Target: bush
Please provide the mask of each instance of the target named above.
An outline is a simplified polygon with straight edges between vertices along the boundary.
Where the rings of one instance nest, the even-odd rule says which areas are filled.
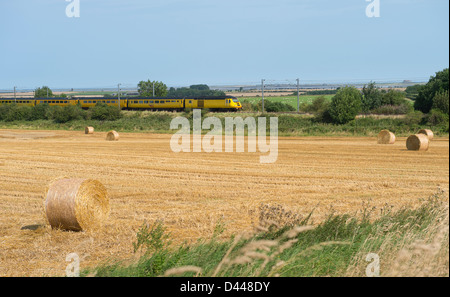
[[[264,100],[264,112],[291,112],[296,110],[294,107],[288,104],[280,102],[275,102],[268,100]],[[262,111],[262,100],[252,106],[255,111]]]
[[[328,110],[331,118],[335,124],[345,124],[355,119],[357,114],[361,111],[362,100],[362,96],[359,90],[354,87],[345,87],[340,89],[337,93],[333,98]]]
[[[91,119],[103,121],[114,121],[119,119],[123,116],[121,112],[118,108],[113,106],[109,106],[103,103],[98,103],[97,105],[89,110],[89,114]]]
[[[417,125],[418,125],[422,122],[424,118],[424,114],[422,112],[418,111],[414,111],[409,113],[408,113],[404,119],[403,120],[404,124],[410,127]]]
[[[24,106],[20,106],[16,104],[11,104],[13,105],[7,105],[1,106],[0,115],[0,119],[7,122],[20,121],[28,121],[32,119],[32,107]]]
[[[413,107],[410,103],[406,102],[400,105],[384,105],[378,108],[371,111],[372,114],[396,115],[400,115],[407,114],[413,111]]]
[[[8,114],[11,107],[11,105],[0,105],[0,121],[5,121],[5,119],[7,115]]]
[[[324,96],[320,96],[320,97],[315,98],[311,104],[309,104],[303,103],[300,107],[300,109],[304,112],[316,114],[322,112],[328,108],[329,104],[329,103],[325,97]]]
[[[447,113],[445,113],[438,109],[434,109],[426,116],[426,120],[428,124],[433,126],[444,125],[449,123],[449,114]]]
[[[49,104],[45,103],[46,104],[39,104],[35,106],[32,110],[32,113],[31,120],[46,120],[50,119],[48,117],[50,107]]]
[[[74,105],[69,105],[64,107],[56,106],[50,107],[50,108],[47,113],[47,118],[52,120],[57,123],[66,123],[70,121],[77,120],[81,119],[86,117],[84,112],[81,108],[80,106]]]
[[[280,102],[265,101],[264,105],[265,111],[266,112],[288,112],[295,111],[295,108],[292,106],[291,105]]]
[[[242,107],[242,111],[249,112],[255,111],[253,104],[249,102],[245,101],[244,101],[242,102],[241,103]]]

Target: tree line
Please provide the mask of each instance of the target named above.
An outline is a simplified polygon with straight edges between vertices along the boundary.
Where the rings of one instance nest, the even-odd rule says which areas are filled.
[[[413,104],[407,101],[403,92],[392,90],[385,91],[376,88],[374,82],[364,86],[361,91],[354,87],[349,86],[339,89],[336,94],[329,103],[319,97],[312,105],[317,117],[323,121],[328,121],[337,124],[345,124],[355,119],[358,114],[363,113],[382,113],[387,110],[401,110],[403,114],[423,120],[432,125],[449,123],[449,69],[447,68],[431,77],[428,83],[422,86],[415,86],[415,91],[417,91],[417,96]]]
[[[146,97],[172,97],[176,98],[189,97],[196,97],[219,96],[225,96],[226,94],[222,91],[215,90],[211,90],[208,85],[204,84],[191,85],[190,87],[186,87],[176,88],[172,87],[169,89],[163,82],[146,80],[148,81],[140,81],[138,84],[138,90],[139,96]]]

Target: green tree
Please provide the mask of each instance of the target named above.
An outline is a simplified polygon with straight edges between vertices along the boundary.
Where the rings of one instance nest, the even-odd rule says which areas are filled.
[[[355,119],[356,115],[361,111],[362,101],[362,95],[359,90],[354,87],[349,86],[347,87],[341,88],[333,98],[331,103],[329,107],[329,114],[334,123],[341,124],[345,124]]]
[[[214,90],[210,90],[208,86],[206,85],[195,85],[188,88],[184,87],[176,89],[175,88],[171,88],[168,93],[169,98],[170,97],[199,97],[218,96],[225,96],[226,94],[222,91]],[[206,86],[207,87],[202,87],[202,86]]]
[[[367,112],[374,109],[381,107],[383,103],[382,102],[383,96],[379,89],[377,89],[374,82],[370,82],[368,86],[364,85],[362,92],[363,92],[362,103],[362,111]]]
[[[405,101],[404,93],[401,92],[396,90],[390,89],[385,93],[382,96],[382,105],[388,105],[397,106],[402,104],[406,102]]]
[[[153,97],[153,89],[154,87],[154,91],[155,97],[163,97],[167,96],[167,87],[163,82],[153,81],[148,80],[146,81],[140,81],[138,84],[138,91],[140,96],[147,97]]]
[[[190,89],[197,90],[201,91],[210,90],[209,86],[205,84],[199,84],[197,85],[192,85],[191,84]]]
[[[417,97],[414,105],[415,109],[427,113],[432,109],[433,105],[433,100],[436,95],[441,92],[449,91],[449,68],[448,68],[436,73],[436,75],[431,77],[428,83],[424,86],[420,88],[419,93]]]
[[[434,96],[433,101],[433,109],[437,109],[441,111],[446,114],[449,114],[449,91],[447,90],[448,91],[443,91],[439,92]]]
[[[415,84],[417,85],[409,86],[405,89],[406,97],[412,100],[416,100],[417,97],[422,86],[423,85]]]
[[[42,86],[44,87],[35,89],[35,92],[34,97],[37,98],[49,98],[54,97],[53,94],[52,90],[47,86]]]

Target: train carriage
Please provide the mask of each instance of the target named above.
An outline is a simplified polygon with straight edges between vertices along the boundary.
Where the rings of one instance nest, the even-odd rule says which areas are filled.
[[[78,97],[77,99],[81,106],[81,107],[85,109],[95,107],[98,103],[102,103],[107,105],[109,106],[113,106],[118,107],[119,102],[118,98],[114,98],[94,97]],[[127,108],[127,99],[125,98],[121,98],[120,101],[121,108],[123,109]]]
[[[56,98],[37,98],[32,100],[35,100],[35,105],[43,104],[47,104],[51,106],[60,106],[62,107],[72,105],[77,105],[78,101],[74,99],[66,98],[60,98],[54,97]]]
[[[182,110],[184,107],[184,100],[180,98],[176,98],[156,97],[150,98],[139,97],[135,98],[128,98],[128,109],[145,109],[166,110]]]
[[[33,98],[0,98],[0,104],[16,104],[19,106],[28,106],[32,107],[35,106],[35,99]]]

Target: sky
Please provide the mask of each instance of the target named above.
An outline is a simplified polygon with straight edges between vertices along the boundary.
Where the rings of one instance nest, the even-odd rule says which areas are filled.
[[[15,85],[20,89],[31,89],[45,85],[55,88],[110,88],[120,83],[125,87],[135,87],[140,80],[159,80],[170,86],[188,86],[192,84],[227,85],[257,85],[263,79],[273,83],[294,82],[298,77],[303,84],[312,83],[379,82],[408,80],[425,81],[437,72],[449,66],[449,0],[375,0],[378,4],[367,0],[104,0],[0,0],[0,90],[11,90]],[[367,5],[374,5],[373,13],[379,7],[379,17],[367,17]],[[79,9],[68,9],[76,6],[74,1],[79,1]],[[69,17],[78,11],[80,17]]]

